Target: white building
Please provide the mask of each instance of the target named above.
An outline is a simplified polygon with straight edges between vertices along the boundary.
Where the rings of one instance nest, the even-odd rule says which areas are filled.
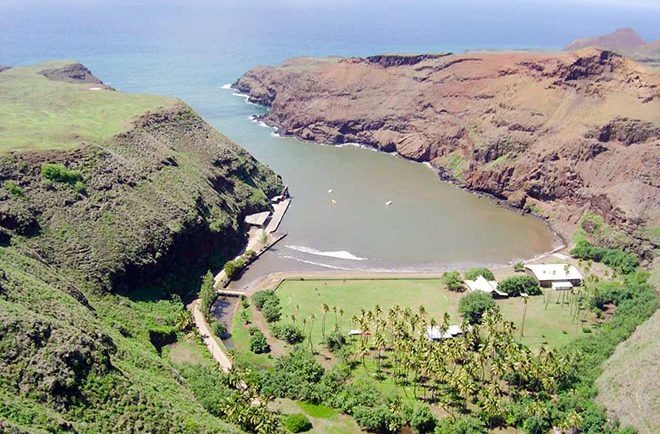
[[[459,335],[463,334],[463,331],[459,325],[450,325],[444,333],[441,333],[441,330],[440,326],[428,326],[426,332],[426,336],[428,339],[438,341],[438,340],[452,338]]]
[[[465,280],[464,282],[468,289],[468,290],[473,292],[478,291],[484,292],[489,294],[493,296],[506,297],[508,296],[508,294],[497,289],[498,284],[497,281],[492,281],[486,280],[483,276],[479,275],[475,280]]]
[[[525,266],[540,283],[541,287],[550,287],[557,290],[567,290],[582,283],[583,277],[579,271],[575,266],[568,264],[558,264],[530,264]]]

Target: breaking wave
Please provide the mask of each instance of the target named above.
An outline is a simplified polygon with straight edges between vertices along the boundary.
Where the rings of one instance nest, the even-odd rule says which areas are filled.
[[[303,246],[286,245],[287,248],[308,254],[320,256],[331,257],[339,259],[351,260],[356,261],[363,261],[368,259],[366,258],[362,258],[354,255],[349,252],[343,250],[337,251],[321,251],[311,248]]]

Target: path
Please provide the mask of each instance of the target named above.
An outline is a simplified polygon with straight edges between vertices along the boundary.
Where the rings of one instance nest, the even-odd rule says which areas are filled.
[[[229,372],[232,367],[232,363],[230,359],[224,351],[211,332],[209,325],[199,307],[200,299],[193,301],[189,307],[191,308],[194,322],[202,339],[212,356],[219,364],[224,372]]]

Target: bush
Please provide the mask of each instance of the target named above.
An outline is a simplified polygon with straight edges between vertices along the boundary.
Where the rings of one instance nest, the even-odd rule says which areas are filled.
[[[624,251],[620,249],[600,247],[592,245],[588,240],[579,240],[571,251],[570,254],[576,258],[601,262],[621,274],[629,274],[635,271],[639,264],[639,259],[636,255]]]
[[[510,296],[518,296],[522,293],[526,293],[530,295],[538,295],[542,293],[537,279],[531,276],[525,275],[521,275],[519,276],[513,276],[503,279],[498,285],[498,290],[505,292]]]
[[[459,292],[464,290],[463,282],[459,273],[454,271],[452,272],[447,272],[443,273],[442,277],[442,281],[446,289],[453,291]]]
[[[288,431],[294,433],[298,433],[308,431],[312,428],[312,424],[304,414],[298,413],[289,415],[284,418],[284,425]]]
[[[517,272],[525,272],[525,265],[523,262],[517,261],[513,266],[514,271]]]
[[[250,330],[251,339],[250,337],[250,349],[253,353],[257,354],[268,353],[270,350],[270,348],[265,337],[262,332],[257,329],[253,327]]]
[[[279,303],[279,300],[275,299],[270,299],[263,305],[262,310],[264,317],[267,322],[272,323],[279,321],[281,317],[281,307]]]
[[[382,404],[375,407],[368,407],[360,406],[356,407],[352,410],[353,416],[357,423],[364,429],[368,431],[383,433],[397,433],[403,425],[403,421],[400,415],[390,410],[386,405]]]
[[[435,431],[436,434],[484,434],[488,432],[483,423],[474,417],[466,416],[462,416],[457,419],[453,419],[448,417],[443,418],[438,425],[437,429]]]
[[[482,276],[487,280],[495,280],[495,277],[492,272],[487,268],[481,267],[473,268],[465,272],[464,277],[468,280],[476,280],[478,276]]]
[[[22,197],[25,195],[24,194],[22,190],[16,182],[9,180],[4,183],[4,187],[8,190],[11,195],[17,197]]]
[[[427,405],[418,404],[414,407],[410,415],[410,419],[409,423],[414,432],[420,434],[430,433],[434,431],[437,421]]]
[[[254,294],[252,298],[253,301],[258,310],[262,312],[267,322],[278,322],[281,316],[281,308],[279,298],[275,292],[271,290],[266,290],[262,291],[259,291]]]
[[[86,191],[86,185],[85,183],[81,181],[77,181],[73,186],[74,191],[78,192],[76,193],[84,194]]]
[[[232,279],[241,271],[242,267],[240,262],[232,260],[226,262],[223,268],[224,271],[228,279]]]
[[[258,291],[252,296],[252,301],[257,309],[261,310],[265,301],[274,297],[277,297],[273,290],[264,290]]]
[[[304,339],[304,335],[301,329],[292,324],[277,324],[272,327],[272,332],[275,337],[284,341],[290,344],[296,344],[302,342]]]
[[[67,169],[64,165],[57,163],[44,163],[41,167],[41,173],[42,177],[52,182],[59,182],[68,184],[73,186],[77,182],[82,180],[82,174],[78,171]]]
[[[264,395],[312,402],[316,404],[327,397],[321,395],[321,384],[324,377],[324,369],[309,352],[296,346],[290,353],[282,357],[277,358],[272,369],[260,372],[260,380],[261,390]]]
[[[216,298],[216,294],[214,288],[214,279],[212,273],[209,271],[207,271],[202,280],[200,288],[199,296],[201,301],[203,313],[206,314],[210,309]]]
[[[459,311],[466,320],[471,324],[476,324],[480,323],[484,313],[489,309],[495,308],[496,304],[491,295],[480,291],[475,292],[470,292],[462,297],[459,302]]]
[[[220,321],[213,321],[211,325],[212,327],[213,332],[217,337],[222,338],[227,334],[227,329],[224,323]]]
[[[346,343],[346,338],[339,330],[334,330],[327,336],[326,340],[326,344],[329,350],[333,353],[342,349]]]

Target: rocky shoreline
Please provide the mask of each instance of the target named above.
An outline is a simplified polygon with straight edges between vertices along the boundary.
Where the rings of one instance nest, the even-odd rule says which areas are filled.
[[[648,256],[659,243],[649,232],[660,224],[660,176],[655,169],[660,162],[660,76],[610,51],[590,49],[574,53],[468,53],[460,55],[387,55],[364,58],[292,59],[277,67],[257,67],[247,72],[232,85],[248,99],[271,109],[258,119],[277,129],[280,134],[321,143],[340,144],[355,142],[412,160],[430,163],[443,178],[466,190],[487,194],[514,207],[544,218],[566,241],[586,213],[596,213],[620,234],[615,241]]]

